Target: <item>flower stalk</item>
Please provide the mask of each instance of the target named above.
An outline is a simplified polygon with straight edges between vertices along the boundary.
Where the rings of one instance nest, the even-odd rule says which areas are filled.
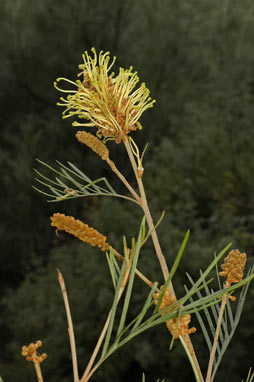
[[[166,261],[161,249],[156,230],[155,229],[152,217],[149,209],[145,192],[142,180],[133,152],[128,139],[124,140],[124,144],[130,160],[137,182],[141,197],[141,201],[140,203],[146,217],[149,228],[151,231],[151,235],[154,245],[155,250],[158,258],[165,281],[169,278],[169,273]],[[186,332],[184,336],[180,336],[182,344],[185,343],[184,349],[186,350],[188,357],[192,359],[191,363],[198,382],[203,382],[203,377],[193,346],[188,333]],[[169,284],[169,296],[173,296],[176,300],[176,297],[173,286],[172,281]]]
[[[57,269],[58,278],[63,297],[66,313],[68,325],[68,331],[70,342],[71,352],[72,358],[73,370],[74,382],[79,382],[78,367],[76,349],[75,338],[74,331],[71,314],[68,298],[67,291],[65,285],[64,279],[59,269]]]
[[[38,382],[43,382],[43,378],[40,364],[47,358],[47,354],[45,353],[42,354],[38,353],[37,349],[42,346],[42,341],[38,340],[36,343],[32,343],[27,346],[23,346],[21,355],[27,358],[25,359],[29,362],[33,362]]]
[[[242,253],[238,250],[232,250],[224,260],[224,262],[222,265],[222,271],[218,273],[221,276],[228,276],[224,285],[224,288],[228,288],[232,283],[236,283],[242,281],[244,269],[247,259],[246,253]],[[217,325],[212,348],[210,355],[209,361],[206,378],[206,382],[212,382],[213,380],[212,376],[213,366],[215,356],[219,340],[219,336],[221,328],[223,316],[226,307],[227,299],[232,299],[230,300],[235,301],[235,297],[230,295],[224,294],[222,300],[218,318]]]

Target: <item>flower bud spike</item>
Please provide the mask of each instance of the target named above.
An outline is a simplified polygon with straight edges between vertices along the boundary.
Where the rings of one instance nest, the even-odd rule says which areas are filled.
[[[92,246],[96,246],[102,251],[108,250],[111,246],[106,242],[107,238],[101,234],[96,230],[83,223],[82,221],[75,219],[71,216],[66,216],[60,213],[55,213],[51,218],[50,216],[51,222],[51,226],[55,227],[59,230],[63,230],[71,234],[76,237],[80,240],[89,244]]]
[[[104,160],[108,159],[109,157],[109,152],[105,144],[96,137],[91,134],[84,131],[78,131],[76,134],[76,136],[77,140],[86,145],[91,149]]]

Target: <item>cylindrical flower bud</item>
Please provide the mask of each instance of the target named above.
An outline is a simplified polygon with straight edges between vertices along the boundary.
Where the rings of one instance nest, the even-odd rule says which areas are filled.
[[[72,216],[65,216],[64,214],[56,213],[51,217],[51,225],[55,227],[59,230],[63,230],[75,236],[81,240],[81,241],[89,243],[90,245],[99,247],[103,251],[109,250],[110,245],[106,242],[107,238],[101,234],[96,230],[83,223],[82,221],[74,219]]]
[[[84,131],[78,131],[76,134],[76,136],[77,140],[86,145],[102,158],[104,160],[109,158],[109,153],[108,149],[105,144],[96,137],[93,135]]]

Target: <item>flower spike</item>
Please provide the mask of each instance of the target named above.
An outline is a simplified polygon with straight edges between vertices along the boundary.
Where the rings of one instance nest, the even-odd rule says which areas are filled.
[[[92,246],[97,246],[102,251],[108,250],[110,246],[107,242],[107,238],[101,234],[96,230],[83,223],[82,221],[75,219],[71,216],[66,216],[60,213],[55,213],[50,217],[51,221],[51,226],[57,227],[57,230],[63,230],[73,235],[82,241],[88,243]]]

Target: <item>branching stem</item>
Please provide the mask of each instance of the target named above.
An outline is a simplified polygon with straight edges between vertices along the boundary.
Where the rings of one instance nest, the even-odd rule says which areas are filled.
[[[151,281],[142,273],[136,268],[135,272],[138,277],[145,283],[150,287],[152,287],[153,286],[153,282]],[[125,260],[124,259],[124,257],[116,250],[112,247],[112,249],[114,252],[117,258],[121,261]]]
[[[123,175],[117,168],[115,164],[112,160],[108,159],[106,159],[107,163],[108,163],[112,170],[120,179],[127,188],[137,201],[140,205],[140,197],[135,191]]]

